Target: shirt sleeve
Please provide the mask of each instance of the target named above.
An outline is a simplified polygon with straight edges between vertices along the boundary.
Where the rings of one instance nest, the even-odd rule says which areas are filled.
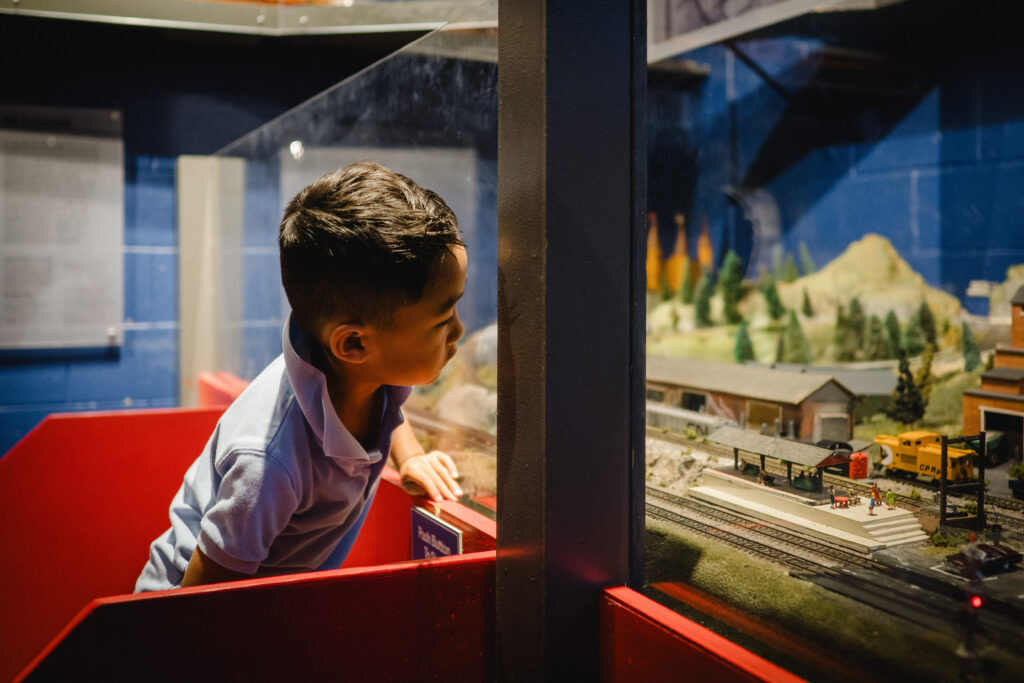
[[[197,546],[213,561],[230,570],[246,574],[255,574],[268,555],[273,542],[285,528],[298,506],[298,496],[288,471],[274,459],[260,452],[236,452],[230,454],[217,468],[222,474],[214,503],[206,512],[201,520]]]

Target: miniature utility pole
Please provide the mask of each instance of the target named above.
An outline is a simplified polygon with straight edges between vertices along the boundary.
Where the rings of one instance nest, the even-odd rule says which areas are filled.
[[[956,437],[951,439],[943,434],[941,442],[940,479],[940,525],[946,524],[947,478],[947,468],[948,446],[966,443],[975,453],[978,470],[977,485],[977,527],[979,531],[985,528],[984,498],[985,494],[986,438],[985,431],[977,435]]]

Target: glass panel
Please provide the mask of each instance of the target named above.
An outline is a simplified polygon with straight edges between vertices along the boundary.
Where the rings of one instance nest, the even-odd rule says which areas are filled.
[[[435,384],[416,389],[405,411],[428,449],[438,448],[451,453],[462,475],[463,502],[494,509],[495,489],[497,189],[496,182],[497,103],[496,92],[497,35],[494,21],[491,28],[450,27],[427,36],[224,148],[217,155],[227,164],[241,164],[236,195],[222,192],[219,200],[235,207],[221,213],[241,215],[241,226],[234,237],[221,230],[223,255],[239,275],[225,278],[220,297],[224,310],[235,310],[221,320],[219,333],[226,346],[224,368],[249,380],[281,352],[281,329],[288,310],[279,276],[277,237],[283,208],[296,193],[318,177],[356,161],[373,160],[440,194],[454,211],[469,254],[467,286],[457,311],[466,329],[458,352]],[[246,283],[236,294],[235,282]]]
[[[0,12],[44,17],[193,30],[278,36],[292,35],[395,32],[400,31],[429,31],[448,23],[492,23],[496,16],[493,0],[129,0],[33,0],[20,4],[15,1],[10,9],[0,8]]]
[[[1024,573],[1018,567],[1023,546],[1021,456],[1024,430],[1024,91],[1018,85],[1024,50],[997,2],[910,1],[858,3],[867,11],[817,12],[706,45],[652,65],[649,73],[648,432],[648,594],[810,680],[893,678],[912,680],[1011,680],[1023,670]],[[725,8],[745,3],[662,3],[662,7]],[[675,40],[672,28],[661,28],[664,42]],[[941,434],[950,438],[944,463]]]

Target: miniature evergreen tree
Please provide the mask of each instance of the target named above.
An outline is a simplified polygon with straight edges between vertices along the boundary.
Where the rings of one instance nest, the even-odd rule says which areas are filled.
[[[662,301],[669,301],[672,297],[672,293],[669,286],[667,273],[665,268],[663,267],[659,269],[659,289]]]
[[[737,308],[742,284],[743,269],[742,264],[737,254],[729,249],[719,272],[718,284],[722,294],[723,302],[723,314],[727,323],[732,324],[738,323],[743,319]]]
[[[926,343],[938,346],[938,341],[936,321],[933,313],[926,301],[922,301],[918,312],[921,328],[923,332]]]
[[[772,261],[771,272],[771,276],[776,280],[784,280],[784,268],[783,264],[784,258],[784,253],[781,244],[777,244],[772,247],[772,253],[771,257]]]
[[[994,353],[990,353],[985,361],[984,370],[986,373],[994,368],[995,355]]]
[[[900,325],[894,312],[891,309],[887,314],[884,323],[889,349],[889,353],[888,357],[893,358],[897,357],[902,346]]]
[[[748,333],[748,325],[746,321],[741,321],[737,329],[734,350],[734,357],[737,363],[743,364],[747,361],[756,359],[751,340]]]
[[[793,255],[787,253],[782,270],[782,276],[781,280],[785,282],[794,282],[799,276],[794,260]]]
[[[910,370],[906,352],[900,351],[899,376],[897,384],[892,393],[892,404],[885,412],[888,417],[904,425],[911,425],[919,420],[924,414],[925,406],[920,393],[917,388]]]
[[[706,271],[702,275],[698,285],[695,297],[695,322],[697,327],[704,328],[709,327],[713,325],[710,315],[710,300],[713,293],[713,286],[709,275]]]
[[[934,358],[935,346],[929,342],[923,351],[920,366],[914,380],[920,394],[922,402],[927,405],[932,387],[934,383],[934,378],[931,372],[931,366]]]
[[[784,362],[784,358],[785,348],[784,340],[785,332],[781,330],[778,335],[777,340],[775,358],[775,363],[780,363]]]
[[[881,360],[889,357],[889,346],[881,320],[875,315],[871,315],[868,323],[866,339],[864,350],[864,355],[867,360]]]
[[[685,304],[690,304],[694,303],[695,289],[693,272],[693,268],[688,261],[683,273],[683,279],[681,287],[680,300]]]
[[[903,347],[906,352],[909,356],[914,356],[920,354],[925,348],[927,341],[920,319],[920,311],[916,311],[908,321],[904,330]]]
[[[964,368],[966,372],[971,372],[981,365],[981,360],[980,351],[974,338],[970,327],[965,321],[962,325],[962,346],[964,361]]]
[[[783,361],[787,363],[804,364],[809,364],[812,359],[809,345],[794,311],[790,311],[787,326],[783,334]]]
[[[801,265],[803,276],[807,276],[816,272],[816,266],[811,256],[808,248],[805,242],[801,241],[799,244],[799,252]]]
[[[774,277],[769,276],[766,282],[762,287],[762,292],[765,298],[767,304],[769,317],[776,321],[780,319],[786,310],[782,304],[778,293]]]
[[[814,313],[806,288],[804,288],[803,293],[802,312],[804,316],[808,318],[813,317]]]
[[[860,349],[864,347],[866,322],[866,317],[858,298],[854,297],[850,302],[849,309],[849,313],[847,317],[848,332],[853,338],[853,345],[855,349]]]
[[[836,316],[833,337],[833,343],[837,350],[841,348],[842,342],[846,334],[846,322],[845,309],[843,305],[839,304],[836,311]]]

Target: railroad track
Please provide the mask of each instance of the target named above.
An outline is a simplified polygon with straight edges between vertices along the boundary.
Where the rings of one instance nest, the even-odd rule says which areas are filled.
[[[661,490],[647,488],[647,515],[777,564],[787,569],[792,576],[814,583],[826,589],[929,629],[943,629],[958,637],[959,616],[964,596],[960,586],[878,562],[864,555],[765,523],[751,524],[752,519],[720,508]],[[998,613],[987,614],[978,631],[991,641],[1017,648],[1021,646],[1021,618],[1014,609],[1005,609]]]
[[[667,519],[665,512],[672,512],[671,508],[665,508],[664,504],[683,509],[710,519],[728,527],[745,529],[769,539],[774,543],[796,547],[803,552],[825,558],[832,563],[818,561],[809,566],[801,554],[798,561],[790,562],[785,555],[776,555],[781,564],[800,571],[814,571],[829,569],[836,564],[871,569],[881,569],[883,565],[863,555],[834,544],[827,543],[781,527],[769,524],[750,516],[746,516],[686,497],[679,496],[660,489],[647,487],[647,508],[654,508],[654,514]],[[719,526],[713,535],[719,535],[724,532]],[[733,536],[742,535],[724,531]]]

